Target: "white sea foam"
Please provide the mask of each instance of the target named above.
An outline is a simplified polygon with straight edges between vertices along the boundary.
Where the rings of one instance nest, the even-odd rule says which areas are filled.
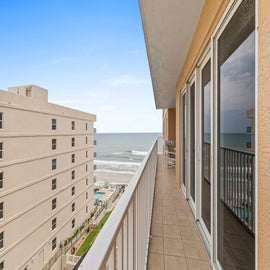
[[[147,152],[143,151],[137,151],[133,150],[130,152],[134,155],[144,156],[148,153]]]
[[[141,163],[139,162],[135,162],[117,161],[100,160],[96,160],[95,159],[94,164],[96,164],[97,168],[96,170],[102,172],[109,172],[122,173],[127,174],[125,173],[134,174],[137,170],[138,168]]]

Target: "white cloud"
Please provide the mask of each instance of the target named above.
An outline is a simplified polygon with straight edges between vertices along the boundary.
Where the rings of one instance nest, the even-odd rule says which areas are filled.
[[[87,97],[94,99],[109,99],[111,96],[109,92],[108,91],[100,90],[96,90],[94,91],[90,91],[87,93]]]
[[[133,85],[146,84],[150,83],[150,80],[148,79],[140,79],[132,75],[122,75],[120,76],[109,80],[109,84],[112,86],[130,85]]]
[[[136,50],[131,50],[127,52],[129,55],[135,54],[139,53],[139,50],[138,50],[134,49]]]

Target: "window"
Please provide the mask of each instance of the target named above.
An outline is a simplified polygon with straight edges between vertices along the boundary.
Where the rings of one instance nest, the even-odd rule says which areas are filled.
[[[56,209],[57,204],[57,200],[55,197],[52,201],[52,210]]]
[[[88,158],[88,151],[86,149],[86,158]]]
[[[75,196],[75,186],[73,186],[71,192],[72,197],[74,194]]]
[[[75,130],[75,121],[72,121],[71,124],[71,129],[74,130]]]
[[[52,190],[55,190],[57,186],[57,182],[56,184],[57,181],[55,177],[53,180],[52,178]]]
[[[56,148],[56,139],[52,139],[52,150],[55,150]]]
[[[86,206],[86,213],[88,213],[88,206]]]
[[[52,241],[52,249],[53,251],[56,247],[57,242],[57,238],[55,237]]]
[[[88,170],[88,164],[86,164],[86,173]]]
[[[73,209],[71,209],[73,213],[75,210],[75,201],[74,203],[73,201],[72,206],[71,208]]]
[[[88,185],[88,178],[86,178],[86,185]]]
[[[4,232],[1,232],[0,235],[0,249],[4,247]]]
[[[52,229],[53,231],[56,227],[56,222],[57,224],[56,218],[56,216],[53,220],[52,218]]]
[[[71,140],[71,146],[74,147],[75,145],[75,140],[74,136]]]
[[[72,154],[71,157],[71,162],[74,163],[75,161],[75,154]]]
[[[56,130],[56,119],[52,119],[52,130]]]
[[[86,192],[86,199],[88,199],[88,192]]]
[[[72,180],[75,179],[75,170],[72,170],[71,175]]]
[[[3,157],[3,144],[1,141],[0,146],[0,159],[4,158]]]
[[[75,226],[75,219],[73,219],[72,222],[72,230]]]
[[[31,97],[31,89],[26,89],[25,94],[26,92],[26,97]]]
[[[2,201],[0,204],[0,219],[4,218],[3,217],[3,213],[4,215],[3,211],[4,213],[4,204]]]
[[[56,168],[56,159],[52,159],[52,170],[55,170]]]
[[[3,188],[3,172],[0,172],[0,189]]]
[[[88,123],[86,123],[86,130],[88,130]]]
[[[85,142],[87,145],[88,141],[88,137],[85,137]]]
[[[3,114],[1,111],[0,116],[0,129],[4,128],[3,127]]]
[[[237,263],[237,268],[242,269],[255,269],[255,240],[257,236],[255,230],[256,212],[254,192],[256,167],[255,163],[256,155],[256,147],[254,143],[252,147],[253,138],[250,134],[246,134],[246,127],[254,125],[256,105],[255,100],[256,68],[255,7],[255,0],[243,0],[235,12],[217,40],[217,70],[215,70],[217,77],[217,135],[218,160],[217,171],[217,197],[214,203],[217,208],[217,255],[219,263],[223,269],[227,269],[228,265],[228,260],[232,258],[239,258],[238,249],[230,248],[239,245],[240,241],[237,237],[231,237],[234,233],[238,233],[241,229],[241,241],[248,243],[249,247]],[[251,148],[246,154],[246,144],[247,140],[251,140]],[[243,228],[244,227],[248,228],[251,233]],[[234,268],[236,264],[234,260]]]
[[[3,260],[0,264],[0,270],[3,270],[4,268],[4,262]]]

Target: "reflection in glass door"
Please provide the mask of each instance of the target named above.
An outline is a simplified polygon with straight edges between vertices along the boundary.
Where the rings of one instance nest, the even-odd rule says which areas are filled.
[[[218,125],[218,151],[217,204],[217,237],[218,235],[217,252],[218,260],[223,269],[255,269],[255,194],[254,190],[255,182],[255,147],[254,143],[255,129],[255,12],[255,0],[243,0],[228,24],[218,39]]]
[[[211,75],[211,66],[210,59],[204,67],[203,67],[201,75],[202,79],[202,112],[202,162],[201,185],[201,216],[204,223],[210,235],[211,233],[211,162],[210,158],[211,152],[211,87],[210,83]]]

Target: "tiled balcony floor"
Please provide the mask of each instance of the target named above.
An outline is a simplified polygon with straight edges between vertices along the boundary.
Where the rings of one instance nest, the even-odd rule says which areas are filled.
[[[206,250],[197,230],[193,217],[182,191],[176,183],[175,172],[174,168],[168,168],[163,156],[159,155],[155,192],[151,230],[152,237],[150,241],[147,270],[172,270],[176,269],[199,270],[207,270],[211,269],[210,264]]]

